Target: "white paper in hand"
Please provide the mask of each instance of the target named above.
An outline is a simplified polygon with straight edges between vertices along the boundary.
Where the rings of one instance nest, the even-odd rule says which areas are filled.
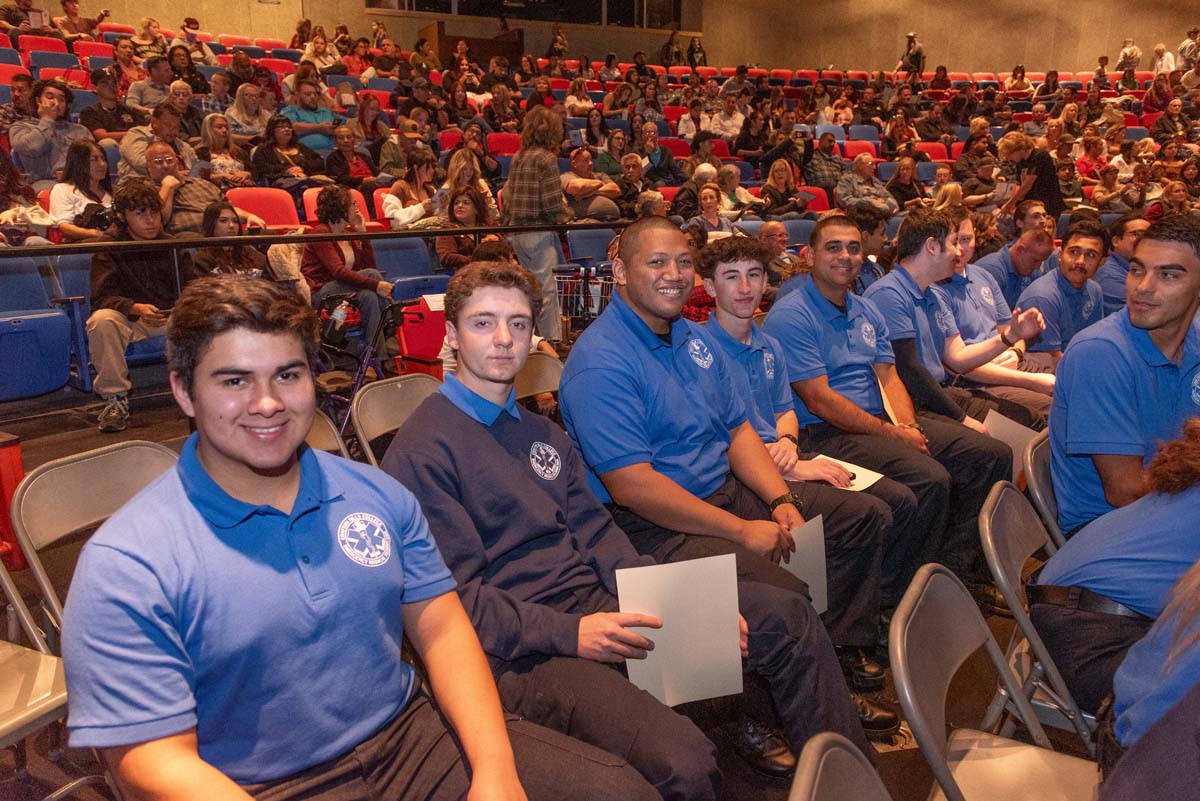
[[[1037,436],[1037,432],[1008,418],[994,410],[989,410],[984,423],[991,436],[1009,445],[1013,452],[1013,482],[1020,487],[1020,478],[1023,474],[1023,457],[1024,451],[1030,441]]]
[[[625,661],[630,682],[669,706],[742,692],[742,671],[738,615],[736,557],[729,554],[682,562],[616,570],[620,611],[653,615],[662,621],[662,629],[636,629],[656,644],[645,660],[632,659]]]
[[[851,491],[861,491],[867,489],[884,476],[882,474],[857,465],[830,457],[822,454],[812,458],[829,461],[840,465],[854,476],[849,486],[842,488]]]
[[[820,614],[828,609],[827,586],[827,572],[822,514],[817,515],[791,531],[796,545],[796,551],[791,554],[790,561],[780,565],[808,585],[814,609]]]

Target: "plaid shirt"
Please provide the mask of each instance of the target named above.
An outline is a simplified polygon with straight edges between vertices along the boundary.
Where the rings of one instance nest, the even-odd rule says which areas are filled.
[[[836,147],[831,155],[826,155],[818,149],[814,149],[811,159],[805,165],[803,170],[806,182],[811,185],[829,189],[834,188],[845,170],[845,164]]]
[[[514,158],[509,175],[504,187],[504,223],[512,225],[563,224],[567,219],[556,155],[542,148],[526,148],[519,151]]]
[[[224,114],[233,103],[234,98],[227,95],[226,99],[221,99],[212,94],[207,94],[202,99],[202,113],[206,116],[213,113]]]

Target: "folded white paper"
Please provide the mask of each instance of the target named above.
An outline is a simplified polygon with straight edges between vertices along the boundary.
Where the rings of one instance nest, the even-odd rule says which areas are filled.
[[[814,457],[814,459],[821,459],[838,464],[854,475],[850,485],[843,488],[852,491],[861,491],[867,489],[883,477],[883,474],[868,469],[854,464],[821,454]]]
[[[988,414],[983,422],[992,437],[1001,441],[1010,446],[1013,453],[1013,482],[1020,487],[1020,479],[1023,474],[1023,456],[1025,449],[1030,441],[1037,436],[1037,432],[993,410],[989,410]]]
[[[823,516],[819,514],[792,530],[792,534],[796,544],[796,550],[791,555],[789,562],[781,563],[783,567],[808,585],[814,609],[820,614],[828,609],[827,586],[827,574],[823,522]]]
[[[629,680],[669,706],[742,692],[742,669],[739,639],[736,557],[728,554],[676,563],[616,570],[620,611],[653,615],[662,621],[662,629],[637,628],[637,632],[652,640],[656,645],[644,660],[630,659],[626,663]]]

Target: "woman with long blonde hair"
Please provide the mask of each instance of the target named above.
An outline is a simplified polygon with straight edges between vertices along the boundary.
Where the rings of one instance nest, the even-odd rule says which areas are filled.
[[[471,189],[477,192],[484,201],[487,217],[493,220],[498,219],[499,211],[492,191],[481,175],[478,160],[474,153],[464,148],[455,150],[447,165],[445,182],[442,187],[442,193],[448,197],[460,189]]]

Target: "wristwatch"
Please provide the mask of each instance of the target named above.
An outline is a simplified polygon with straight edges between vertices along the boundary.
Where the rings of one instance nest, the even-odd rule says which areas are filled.
[[[769,505],[769,510],[772,514],[780,505],[792,503],[803,516],[803,509],[801,501],[794,492],[789,491],[771,501]]]

